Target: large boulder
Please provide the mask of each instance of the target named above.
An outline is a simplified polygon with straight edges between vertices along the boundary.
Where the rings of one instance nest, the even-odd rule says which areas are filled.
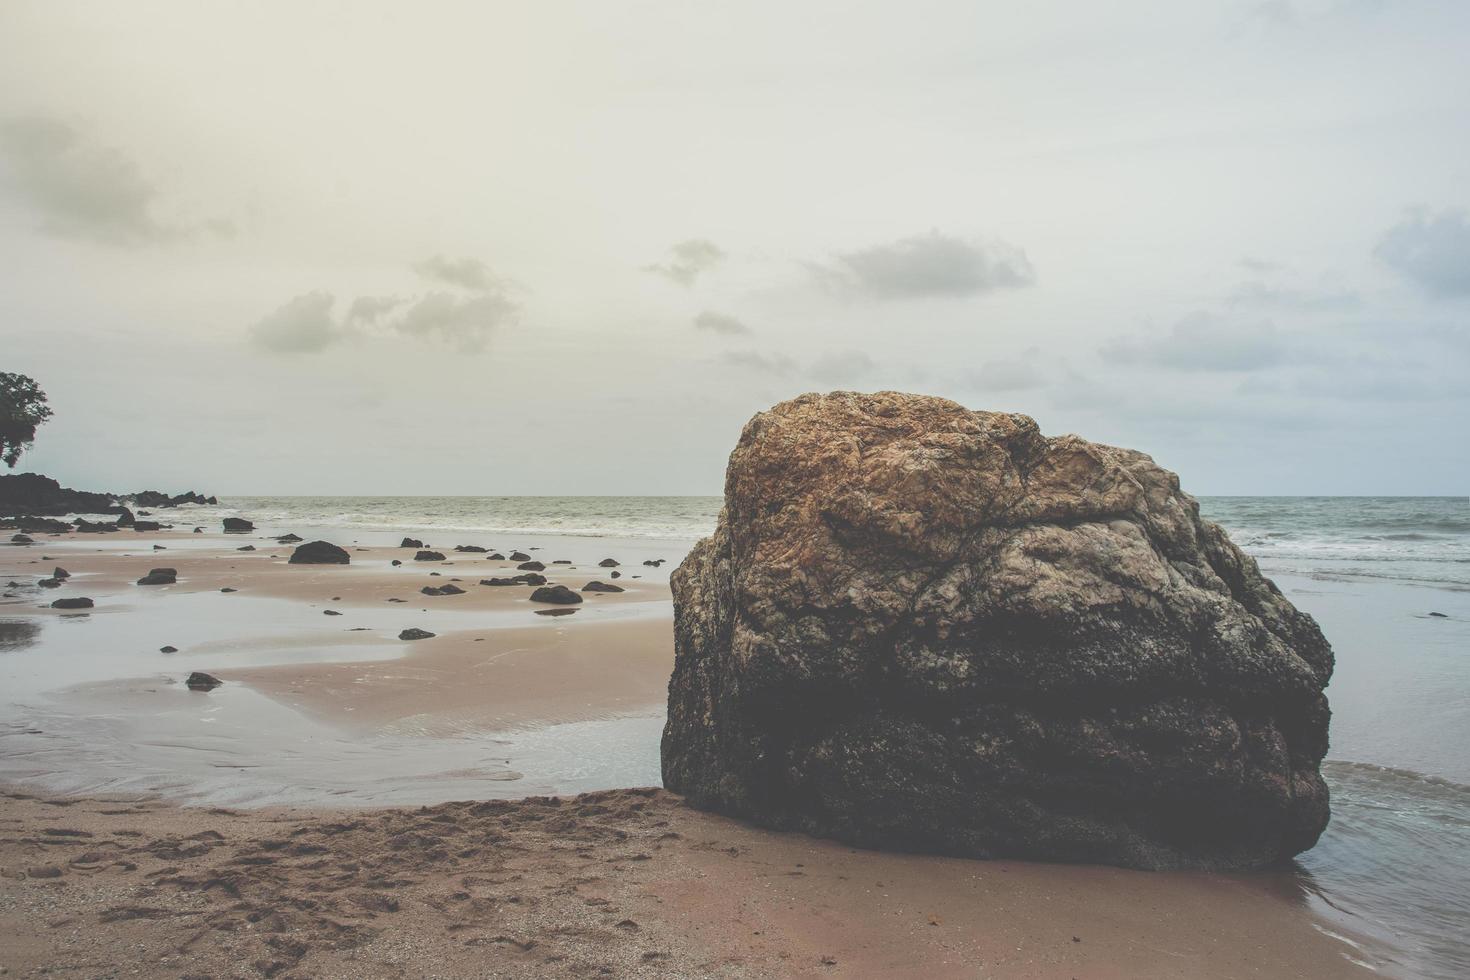
[[[227,517],[222,519],[222,524],[223,528],[226,533],[246,533],[254,530],[254,526],[252,522],[246,519],[233,517]]]
[[[345,549],[325,541],[317,540],[297,546],[287,562],[291,564],[350,564],[350,555]]]
[[[1149,456],[1069,436],[1045,438],[1029,416],[971,411],[943,399],[890,393],[805,395],[758,415],[745,427],[727,470],[724,508],[714,534],[699,543],[673,575],[676,656],[662,746],[663,783],[699,806],[862,845],[980,857],[1010,856],[1151,868],[1236,869],[1279,862],[1313,845],[1328,821],[1328,792],[1318,769],[1327,748],[1332,651],[1311,616],[1299,612]]]

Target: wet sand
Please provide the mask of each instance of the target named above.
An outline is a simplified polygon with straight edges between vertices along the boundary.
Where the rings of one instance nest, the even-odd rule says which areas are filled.
[[[258,539],[173,533],[56,539],[0,550],[0,579],[25,582],[0,608],[0,619],[16,625],[11,704],[0,752],[9,791],[0,801],[0,961],[13,975],[348,976],[1262,976],[1339,977],[1361,972],[1346,932],[1315,915],[1293,874],[1191,875],[875,853],[756,828],[691,809],[663,790],[611,790],[571,799],[522,798],[528,793],[635,784],[656,776],[657,733],[672,656],[667,571],[624,564],[626,593],[590,598],[570,617],[537,617],[526,588],[478,587],[478,578],[513,573],[512,563],[449,553],[452,563],[416,563],[400,548],[354,549],[352,567],[286,565],[291,549]],[[589,554],[600,542],[545,542],[546,576],[574,587],[608,575]],[[98,607],[82,617],[39,608],[60,595],[93,595]],[[209,695],[185,691],[179,681],[191,669],[208,669],[227,683]],[[179,584],[149,589],[132,581],[162,564],[179,569]],[[74,576],[57,591],[30,584],[58,563]],[[382,810],[373,803],[455,798],[482,801]],[[466,595],[428,598],[416,590],[455,578]],[[207,804],[223,799],[310,804],[235,810]],[[396,640],[408,625],[438,633],[427,641]],[[555,549],[583,564],[552,566]]]
[[[613,790],[575,798],[445,804],[429,808],[331,812],[182,808],[154,801],[41,799],[12,791],[0,800],[0,956],[13,975],[91,976],[104,975],[367,977],[467,976],[1236,977],[1345,977],[1370,974],[1344,957],[1345,945],[1317,929],[1288,882],[1265,876],[1154,874],[1105,868],[975,861],[861,851],[796,835],[766,832],[689,808],[664,790]]]

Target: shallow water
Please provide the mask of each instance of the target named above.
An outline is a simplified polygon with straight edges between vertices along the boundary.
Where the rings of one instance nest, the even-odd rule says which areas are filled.
[[[343,658],[343,648],[288,640],[320,625],[320,611],[279,600],[174,596],[167,606],[169,633],[160,637],[157,616],[9,617],[0,605],[0,779],[28,774],[53,789],[80,792],[128,788],[162,791],[183,799],[228,803],[379,804],[571,791],[658,782],[659,715],[606,719],[521,732],[430,737],[405,725],[367,737],[345,734],[234,684],[202,700],[165,681],[230,651],[234,664]],[[1384,945],[1365,954],[1391,973],[1434,978],[1470,977],[1470,641],[1470,502],[1463,498],[1202,498],[1203,513],[1224,525],[1295,604],[1317,618],[1336,651],[1331,752],[1323,772],[1333,791],[1333,821],[1316,848],[1300,857],[1292,882],[1325,914]],[[604,550],[631,558],[666,557],[665,578],[692,542],[714,526],[720,498],[228,498],[223,509],[180,508],[156,514],[184,527],[240,512],[268,530],[319,534],[342,543],[393,544],[406,533],[445,549],[463,541],[502,547],[541,547],[546,556],[591,561]],[[94,698],[78,680],[137,678],[126,697]],[[398,656],[399,645],[366,642],[351,647],[351,659]],[[119,536],[97,540],[97,549],[128,549]],[[170,545],[181,550],[214,544],[201,536]],[[171,658],[155,651],[165,642],[191,651]],[[262,643],[231,646],[244,630]],[[581,618],[539,620],[552,627]]]

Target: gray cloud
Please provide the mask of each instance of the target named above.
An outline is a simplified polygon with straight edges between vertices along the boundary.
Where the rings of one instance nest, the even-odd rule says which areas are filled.
[[[816,380],[824,384],[836,385],[856,382],[872,372],[877,367],[872,358],[860,351],[849,350],[830,352],[822,355],[813,362],[807,373]]]
[[[1228,307],[1239,309],[1267,309],[1308,313],[1341,312],[1358,308],[1361,304],[1361,297],[1355,292],[1344,290],[1313,291],[1271,284],[1259,279],[1238,284],[1227,296],[1225,302]]]
[[[710,311],[703,311],[694,318],[694,324],[697,328],[727,335],[741,335],[753,333],[750,327],[735,317]]]
[[[1193,313],[1179,320],[1166,335],[1148,340],[1118,340],[1100,350],[1105,359],[1116,363],[1148,365],[1187,371],[1244,371],[1267,367],[1280,363],[1286,357],[1286,349],[1274,325],[1268,322],[1237,322],[1209,313]]]
[[[414,266],[416,272],[436,278],[476,284],[461,291],[436,290],[410,298],[386,295],[366,295],[355,298],[339,324],[332,316],[333,296],[320,291],[299,296],[251,327],[250,338],[258,347],[281,353],[315,352],[340,342],[390,336],[447,343],[464,352],[481,352],[495,330],[516,320],[521,308],[513,296],[516,285],[495,275],[479,260],[464,259],[451,262],[437,257]]]
[[[145,178],[135,161],[118,149],[97,144],[65,122],[44,116],[8,120],[0,125],[0,155],[9,184],[39,217],[39,231],[59,237],[94,241],[112,245],[139,245],[184,238],[203,232],[221,235],[233,234],[233,224],[223,219],[186,223],[164,221],[155,214],[160,199],[157,189]]]
[[[1019,358],[988,361],[966,379],[969,386],[977,390],[989,392],[1000,392],[1032,389],[1044,386],[1048,380],[1046,372],[1041,368],[1039,351],[1033,348],[1027,351]]]
[[[976,244],[935,231],[889,243],[836,255],[836,265],[809,264],[808,268],[821,285],[842,292],[857,292],[883,299],[968,296],[1000,289],[1029,286],[1035,282],[1035,271],[1023,250],[1002,242]]]
[[[489,291],[497,288],[502,284],[485,263],[473,258],[449,259],[439,254],[414,265],[414,271],[427,279],[473,291]]]
[[[391,311],[403,305],[407,300],[396,296],[362,296],[355,299],[351,305],[346,316],[346,323],[350,326],[377,324]]]
[[[1377,244],[1374,254],[1378,260],[1433,295],[1451,297],[1470,295],[1470,223],[1464,210],[1448,209],[1434,215],[1422,208],[1407,213],[1403,220],[1386,232]]]
[[[725,257],[725,253],[713,243],[704,239],[691,239],[676,244],[670,249],[671,260],[664,264],[654,264],[644,267],[645,271],[655,273],[684,286],[692,286],[701,275],[718,265]]]
[[[253,344],[263,349],[280,353],[295,353],[318,352],[342,339],[342,335],[333,318],[334,297],[329,293],[317,291],[295,297],[251,326],[248,333]]]
[[[421,339],[435,339],[451,344],[468,353],[482,350],[491,333],[497,328],[515,319],[520,307],[500,291],[465,297],[437,290],[423,296],[401,314],[387,321],[388,328],[401,335]]]
[[[767,374],[787,376],[797,373],[798,365],[792,358],[783,354],[766,355],[753,350],[723,352],[718,359],[726,365]]]
[[[720,362],[726,365],[758,373],[780,377],[802,376],[826,385],[855,384],[876,369],[877,363],[866,353],[856,350],[831,351],[815,358],[810,364],[804,365],[786,354],[778,353],[765,353],[748,349],[723,352],[719,357]]]

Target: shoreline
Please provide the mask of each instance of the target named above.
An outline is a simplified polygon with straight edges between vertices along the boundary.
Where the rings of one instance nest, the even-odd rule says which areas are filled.
[[[858,850],[835,842],[764,830],[690,807],[657,788],[609,790],[577,797],[447,803],[432,807],[337,811],[187,807],[136,797],[89,799],[44,797],[9,788],[0,797],[0,928],[9,940],[4,964],[16,975],[95,975],[96,969],[230,976],[419,976],[428,962],[439,976],[659,976],[1128,977],[1282,975],[1315,978],[1374,975],[1338,926],[1320,922],[1288,876],[1141,872],[1106,867],[985,861]]]
[[[37,623],[57,672],[28,683],[37,703],[116,727],[100,745],[95,725],[56,740],[48,722],[6,737],[0,891],[0,928],[43,962],[144,943],[154,956],[138,968],[166,969],[224,943],[219,971],[267,972],[352,975],[370,956],[374,975],[410,974],[415,955],[445,963],[445,975],[558,975],[610,966],[616,975],[889,975],[1160,976],[1292,972],[1303,977],[1352,975],[1352,958],[1378,959],[1374,944],[1330,916],[1295,874],[1165,875],[1097,867],[977,861],[875,852],[757,828],[693,809],[664,791],[613,789],[574,799],[588,759],[599,759],[590,789],[644,784],[657,777],[657,740],[672,652],[667,576],[678,559],[649,570],[636,544],[526,536],[554,582],[608,581],[602,551],[622,558],[626,593],[589,597],[573,616],[537,617],[523,589],[473,585],[515,566],[444,548],[446,563],[412,562],[412,551],[336,539],[353,553],[351,566],[288,566],[289,549],[267,535],[198,535],[184,531],[39,538],[33,547],[0,551],[5,575],[61,564],[74,574],[61,590],[34,589],[0,609]],[[197,874],[148,874],[214,860],[216,876],[277,909],[321,901],[352,942],[308,916],[268,935],[225,914]],[[460,827],[414,860],[412,881],[391,887],[396,914],[361,906],[380,891],[350,874],[324,885],[321,862],[376,852],[383,867],[398,868],[406,843],[437,823]],[[464,853],[505,840],[503,880],[535,883],[517,900],[462,884],[483,873]],[[286,827],[326,851],[260,864],[234,842],[262,841]],[[99,605],[84,617],[35,607],[59,594],[97,595]],[[35,748],[33,769],[58,773],[81,761],[98,779],[14,779]],[[204,696],[178,683],[193,668],[216,673],[226,685]],[[151,567],[177,567],[179,584],[152,588],[132,584]],[[466,901],[479,910],[473,924],[445,931],[441,921]],[[416,588],[460,579],[465,596],[423,597]],[[72,858],[115,851],[138,872]],[[396,631],[411,624],[429,627],[435,638],[405,644]],[[585,899],[603,898],[626,915],[606,922]],[[179,855],[204,846],[198,855],[150,865],[137,855]],[[428,807],[388,806],[433,788]],[[597,849],[641,841],[625,861]],[[295,797],[269,790],[272,781],[309,790]],[[60,878],[31,877],[31,867],[59,868]],[[456,852],[448,838],[476,840]],[[481,803],[436,803],[449,795]]]

